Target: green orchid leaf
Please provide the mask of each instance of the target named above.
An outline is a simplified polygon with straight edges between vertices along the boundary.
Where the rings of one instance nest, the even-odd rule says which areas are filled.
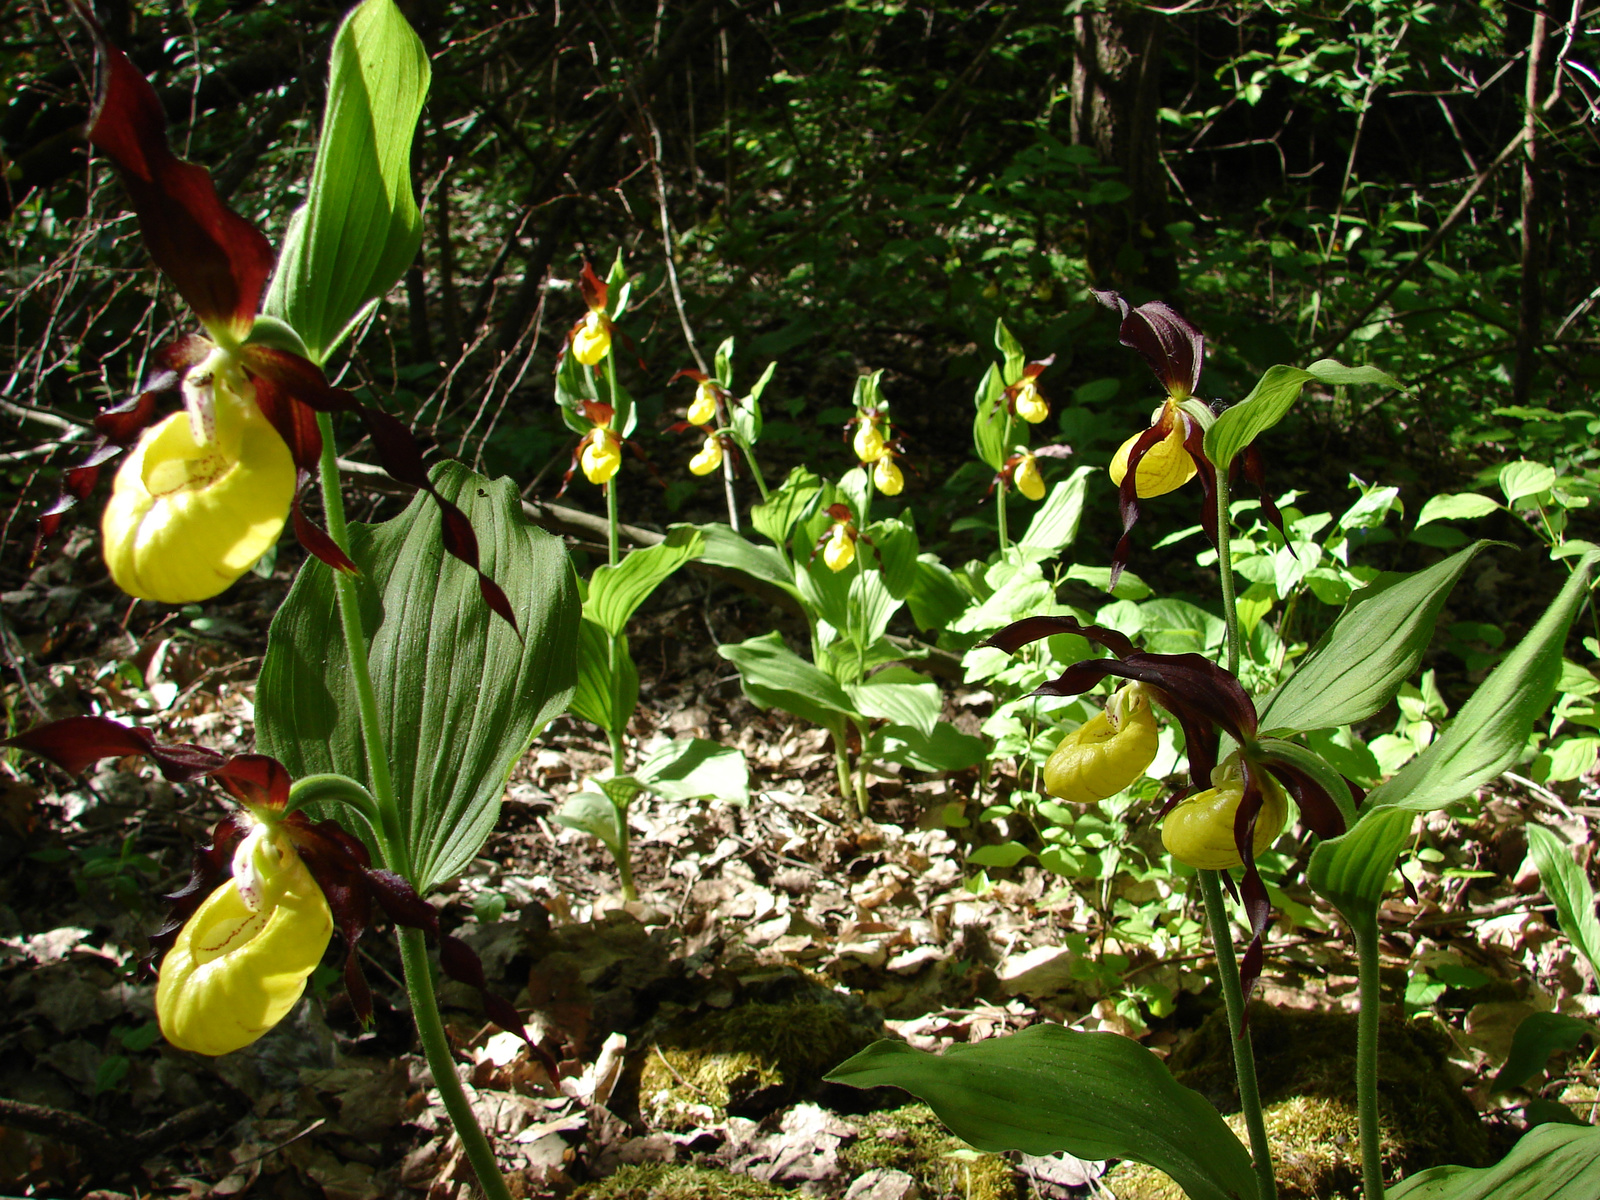
[[[684,800],[714,798],[742,806],[749,802],[749,771],[744,755],[738,749],[705,739],[688,738],[671,741],[651,754],[634,774],[645,788],[670,799]]]
[[[821,555],[810,561],[796,564],[796,580],[799,593],[809,610],[836,630],[843,632],[851,628],[851,589],[861,570],[859,561],[838,572],[831,570]]]
[[[1506,1157],[1494,1166],[1476,1169],[1451,1166],[1435,1167],[1412,1176],[1386,1190],[1388,1200],[1575,1200],[1579,1197],[1600,1196],[1600,1128],[1546,1123],[1526,1133]]]
[[[881,740],[881,757],[887,761],[896,762],[916,770],[933,773],[965,770],[984,762],[988,755],[988,743],[983,737],[962,733],[948,722],[937,722],[927,736],[911,726],[887,725],[877,735]]]
[[[904,600],[915,584],[917,563],[920,547],[914,529],[906,522],[898,518],[888,518],[873,522],[866,532],[872,554],[876,559],[883,583],[889,594],[897,601]]]
[[[1402,386],[1390,376],[1372,366],[1347,367],[1332,360],[1320,360],[1303,369],[1279,364],[1268,368],[1251,392],[1242,401],[1220,414],[1204,436],[1204,452],[1219,471],[1226,471],[1237,455],[1245,450],[1257,436],[1281,421],[1308,382],[1315,381],[1331,384],[1376,384],[1395,389]]]
[[[1007,868],[1014,866],[1023,859],[1030,856],[1031,852],[1025,845],[1014,841],[980,846],[969,852],[966,860],[969,866]]]
[[[732,390],[732,363],[734,355],[735,339],[729,336],[720,343],[714,354],[713,377],[722,388]]]
[[[710,523],[694,527],[703,537],[700,562],[748,576],[785,594],[798,602],[800,598],[794,575],[781,553],[773,547],[761,546],[751,542],[724,524]],[[672,531],[682,527],[673,525]]]
[[[918,629],[942,631],[961,614],[972,600],[970,593],[957,582],[956,576],[932,554],[920,555],[915,568],[915,579],[905,598],[913,620]]]
[[[1595,914],[1595,895],[1586,873],[1574,860],[1567,845],[1553,833],[1539,825],[1528,822],[1525,826],[1529,854],[1539,874],[1543,889],[1556,909],[1559,928],[1589,961],[1592,970],[1600,971],[1600,923]]]
[[[694,527],[678,526],[669,533],[664,541],[648,548],[633,551],[616,566],[603,565],[595,569],[589,583],[589,592],[583,608],[585,618],[595,622],[612,635],[621,634],[639,605],[667,578],[683,564],[699,556],[704,548],[704,537]]]
[[[1559,1051],[1570,1051],[1576,1048],[1585,1036],[1600,1036],[1600,1030],[1591,1022],[1572,1016],[1551,1012],[1534,1012],[1523,1018],[1515,1031],[1506,1061],[1494,1079],[1491,1093],[1521,1087],[1544,1070],[1551,1055]]]
[[[997,319],[994,334],[994,346],[1004,357],[1003,382],[1008,386],[1017,383],[1022,377],[1026,362],[1026,356],[1021,345],[1002,320]]]
[[[580,624],[578,644],[578,679],[570,706],[575,715],[598,726],[609,734],[622,732],[637,706],[639,693],[639,676],[625,634],[612,635],[586,615]]]
[[[615,858],[620,858],[626,838],[622,823],[626,820],[626,808],[620,809],[605,793],[586,789],[572,794],[552,818],[559,824],[590,834],[605,844]]]
[[[931,737],[941,711],[942,697],[937,684],[907,667],[888,667],[866,679],[863,683],[845,686],[844,690],[851,700],[854,710],[864,716],[885,719],[895,724],[911,727],[925,737]]]
[[[1260,727],[1264,730],[1303,732],[1355,724],[1372,716],[1392,700],[1403,682],[1415,675],[1445,600],[1474,557],[1490,543],[1479,540],[1432,567],[1406,576],[1385,576],[1353,594],[1339,617],[1286,682],[1271,697],[1261,710]]]
[[[1376,929],[1377,911],[1397,858],[1409,839],[1416,814],[1408,810],[1389,807],[1365,810],[1360,820],[1342,836],[1322,841],[1313,851],[1306,878],[1313,891],[1333,906],[1355,931],[1373,934]]]
[[[1016,545],[1025,557],[1042,558],[1053,557],[1076,540],[1081,521],[1090,477],[1096,473],[1096,468],[1081,465],[1066,479],[1055,484]]]
[[[760,708],[778,708],[831,730],[838,727],[842,718],[857,716],[849,696],[833,677],[791,651],[777,631],[736,644],[719,646],[718,653],[738,668],[745,696]]]
[[[980,382],[975,395],[975,413],[973,427],[973,440],[978,457],[994,471],[999,472],[1011,451],[1005,435],[1009,417],[1003,399],[1005,387],[998,367],[992,364]],[[1012,421],[1011,441],[1027,442],[1025,423]]]
[[[937,1056],[891,1040],[875,1042],[826,1076],[828,1081],[860,1088],[899,1086],[926,1102],[954,1134],[981,1151],[1047,1155],[1064,1151],[1084,1159],[1130,1158],[1168,1173],[1192,1200],[1232,1200],[1255,1195],[1257,1186],[1248,1153],[1211,1104],[1198,1093],[1177,1083],[1159,1058],[1133,1040],[1111,1033],[1078,1031],[1051,1024],[1037,1024],[1016,1034],[953,1047]]]
[[[1443,735],[1367,798],[1370,805],[1399,805],[1415,810],[1434,810],[1464,797],[1510,768],[1520,757],[1534,723],[1550,705],[1560,674],[1564,641],[1572,619],[1585,600],[1596,556],[1590,554],[1578,565],[1555,600],[1521,642],[1496,667],[1460,709]]]
[[[840,573],[840,577],[849,577],[848,599],[853,623],[845,627],[845,631],[853,634],[852,639],[863,648],[871,647],[883,637],[894,614],[902,605],[886,584],[883,572],[862,566],[858,566]],[[825,565],[819,563],[825,572]]]
[[[430,63],[423,44],[392,0],[365,0],[345,19],[333,41],[325,115],[307,202],[293,217],[262,311],[288,323],[302,338],[313,361],[323,362],[365,311],[400,279],[416,255],[422,236],[421,218],[413,193],[410,157],[414,132],[430,82]]]
[[[523,639],[483,604],[475,576],[443,551],[437,504],[420,493],[400,516],[381,524],[350,526],[351,555],[363,574],[356,582],[374,692],[414,885],[423,893],[458,873],[474,858],[495,823],[508,776],[540,728],[565,708],[575,686],[580,607],[572,567],[560,540],[526,522],[518,492],[510,480],[488,480],[455,463],[443,463],[431,475],[441,495],[462,508],[477,535],[484,570],[506,591],[518,619]],[[313,559],[303,568],[271,627],[257,694],[257,745],[284,763],[293,777],[342,772],[373,790],[358,719],[359,704],[344,646],[331,569]]]

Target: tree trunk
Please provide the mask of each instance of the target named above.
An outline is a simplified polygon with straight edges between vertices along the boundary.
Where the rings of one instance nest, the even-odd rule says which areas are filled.
[[[1167,18],[1159,12],[1120,3],[1111,9],[1074,16],[1074,57],[1071,85],[1071,140],[1094,149],[1103,164],[1117,167],[1131,194],[1124,202],[1090,207],[1085,242],[1092,281],[1102,286],[1143,287],[1168,295],[1178,286],[1177,266],[1169,233],[1165,174],[1160,155],[1158,119],[1162,54]]]

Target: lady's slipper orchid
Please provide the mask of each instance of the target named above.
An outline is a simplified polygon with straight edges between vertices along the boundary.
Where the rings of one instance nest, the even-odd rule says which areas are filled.
[[[566,342],[579,362],[588,367],[597,366],[610,352],[612,340],[612,324],[607,308],[609,286],[594,273],[591,266],[586,261],[580,278],[580,287],[589,311],[578,320],[569,332]]]
[[[1140,684],[1130,684],[1113,693],[1102,711],[1064,738],[1046,762],[1043,774],[1046,791],[1057,798],[1079,804],[1093,804],[1120,792],[1139,779],[1157,754],[1159,735],[1150,705]]]
[[[1255,704],[1234,675],[1199,654],[1157,654],[1139,651],[1126,635],[1108,628],[1082,624],[1070,617],[1030,617],[1006,627],[983,643],[1014,653],[1023,646],[1058,633],[1074,633],[1108,649],[1114,657],[1083,660],[1068,667],[1060,676],[1036,688],[1037,695],[1072,696],[1085,693],[1110,676],[1142,683],[1146,696],[1177,719],[1184,732],[1191,784],[1167,801],[1167,812],[1211,779],[1217,767],[1221,733],[1226,732],[1239,747],[1235,762],[1242,793],[1233,815],[1232,836],[1244,873],[1240,891],[1255,936],[1240,968],[1247,981],[1260,973],[1262,936],[1269,913],[1268,895],[1255,864],[1254,838],[1268,799],[1264,778],[1270,773],[1294,798],[1307,825],[1321,838],[1336,837],[1346,829],[1346,810],[1353,812],[1353,792],[1340,801],[1304,765],[1299,747],[1259,735]]]
[[[1235,840],[1235,826],[1245,787],[1237,753],[1212,770],[1212,787],[1179,800],[1162,819],[1161,834],[1164,846],[1175,859],[1197,869],[1224,870],[1243,865],[1243,858]],[[1281,787],[1269,775],[1259,780],[1263,795],[1252,838],[1253,855],[1263,854],[1282,832],[1287,820],[1287,803]]]
[[[854,419],[856,426],[852,441],[852,447],[858,460],[864,465],[877,462],[885,453],[886,439],[876,415],[872,413],[864,413]]]
[[[618,471],[621,461],[621,443],[615,432],[607,425],[595,425],[585,437],[581,449],[581,467],[586,478],[592,483],[598,485],[606,484]]]
[[[1054,362],[1055,355],[1051,355],[1045,359],[1027,363],[1019,380],[1004,390],[1002,401],[1013,415],[1030,424],[1039,424],[1049,416],[1049,403],[1038,390],[1037,377]]]
[[[467,945],[440,930],[437,913],[401,875],[372,867],[365,846],[333,821],[314,823],[302,812],[290,810],[290,775],[276,759],[256,754],[229,756],[196,744],[159,744],[149,731],[100,717],[74,717],[35,728],[1,743],[39,754],[75,776],[100,759],[138,755],[151,759],[170,783],[191,783],[207,777],[221,784],[242,809],[217,823],[210,843],[196,849],[190,881],[170,897],[171,917],[149,940],[165,954],[155,1000],[162,1031],[174,1045],[206,1054],[224,1054],[250,1044],[288,1014],[303,991],[305,980],[320,962],[336,924],[345,943],[344,981],[358,1019],[370,1023],[374,1004],[360,966],[356,943],[372,923],[374,902],[393,924],[421,929],[436,940],[445,974],[480,990],[488,1017],[504,1029],[526,1037],[516,1008],[487,989],[481,962]],[[553,1075],[556,1063],[542,1046],[533,1046]]]
[[[892,497],[900,494],[904,487],[904,474],[895,462],[892,452],[885,451],[874,463],[872,476],[874,485],[883,495]]]
[[[716,470],[723,462],[723,447],[718,436],[713,433],[707,435],[700,450],[692,457],[688,465],[692,475],[703,476]]]
[[[176,157],[168,143],[163,105],[150,84],[80,3],[76,8],[96,41],[97,92],[86,130],[89,142],[110,159],[128,195],[150,255],[205,329],[159,349],[160,367],[131,401],[101,413],[93,422],[101,439],[84,463],[65,472],[61,497],[39,519],[38,547],[58,530],[66,510],[92,493],[102,468],[122,449],[137,444],[133,462],[121,470],[104,523],[107,561],[118,584],[145,598],[180,604],[214,596],[240,575],[272,544],[286,519],[292,517],[298,538],[312,554],[336,569],[353,573],[355,566],[338,546],[301,513],[297,499],[322,455],[317,412],[354,412],[363,422],[384,468],[393,478],[429,492],[442,511],[444,547],[477,572],[477,541],[465,516],[435,491],[416,444],[400,421],[330,386],[319,367],[298,354],[251,340],[274,255],[265,235],[223,203],[204,168]],[[478,570],[481,595],[495,612],[516,625],[503,591]],[[160,398],[178,395],[187,418],[157,422]]]
[[[1037,456],[1028,452],[1022,452],[1013,472],[1013,481],[1016,488],[1025,498],[1036,502],[1042,500],[1045,494],[1045,484],[1038,465]]]
[[[174,1047],[219,1056],[246,1046],[278,1023],[298,1001],[308,976],[320,962],[333,934],[333,918],[326,898],[289,840],[266,824],[259,824],[241,840],[233,855],[233,877],[213,892],[183,927],[161,965],[155,1004],[162,1033]]]
[[[856,555],[855,540],[847,523],[836,523],[832,527],[822,554],[824,562],[830,570],[836,573],[843,571],[853,563]]]
[[[1170,399],[1163,407],[1163,411],[1152,424],[1152,429],[1164,424],[1171,425],[1164,437],[1147,448],[1138,468],[1136,484],[1137,496],[1142,499],[1163,495],[1175,490],[1196,476],[1197,470],[1194,460],[1185,444],[1184,414],[1173,410],[1177,408]],[[1109,466],[1109,473],[1114,483],[1120,486],[1128,471],[1129,455],[1144,434],[1135,434],[1122,443]]]
[[[691,425],[710,425],[716,421],[718,410],[718,390],[714,382],[708,379],[699,382],[694,398],[687,411],[686,418]]]

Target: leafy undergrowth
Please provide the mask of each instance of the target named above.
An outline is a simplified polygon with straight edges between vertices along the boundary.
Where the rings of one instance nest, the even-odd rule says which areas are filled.
[[[972,819],[1012,786],[1006,776],[876,777],[871,823],[852,819],[837,800],[832,755],[820,730],[750,706],[714,646],[784,626],[784,617],[715,581],[691,573],[658,595],[633,635],[645,687],[632,739],[700,735],[741,749],[753,773],[750,806],[642,801],[632,810],[640,901],[623,906],[603,847],[550,819],[567,795],[609,762],[604,737],[570,717],[555,722],[513,775],[497,833],[465,876],[435,898],[445,922],[479,951],[493,986],[530,1015],[530,1030],[561,1051],[561,1078],[550,1081],[517,1039],[486,1024],[470,989],[442,988],[461,1074],[520,1194],[678,1199],[703,1196],[1002,1197],[1167,1194],[1160,1179],[1065,1157],[981,1156],[957,1143],[901,1092],[856,1092],[819,1083],[825,1070],[880,1035],[932,1050],[1052,1020],[1139,1037],[1226,1112],[1231,1099],[1188,879],[1158,870],[1072,880],[1029,865],[978,870],[965,862],[974,846],[1019,836]],[[0,804],[0,1182],[16,1196],[465,1197],[469,1176],[412,1037],[393,946],[376,936],[363,944],[378,1000],[374,1025],[359,1029],[332,968],[320,968],[295,1015],[247,1050],[216,1060],[172,1050],[156,1035],[145,939],[221,806],[205,788],[171,787],[134,763],[108,763],[81,787],[37,764],[6,760]],[[1386,905],[1386,1148],[1394,1170],[1498,1156],[1521,1128],[1529,1102],[1559,1098],[1587,1118],[1599,1081],[1581,1057],[1555,1057],[1534,1091],[1490,1092],[1520,1018],[1538,1009],[1598,1015],[1589,968],[1557,933],[1521,833],[1528,814],[1585,846],[1600,806],[1594,775],[1552,792],[1502,785],[1455,816],[1433,814],[1403,870],[1410,888]],[[99,565],[72,550],[31,576],[8,576],[5,699],[14,725],[91,711],[140,720],[165,736],[237,751],[251,746],[254,657],[285,581],[249,581],[201,617],[130,610],[96,577]],[[1349,1046],[1356,968],[1340,931],[1312,907],[1288,840],[1256,1034],[1287,1197],[1353,1195]],[[946,717],[973,726],[986,698],[948,688]]]

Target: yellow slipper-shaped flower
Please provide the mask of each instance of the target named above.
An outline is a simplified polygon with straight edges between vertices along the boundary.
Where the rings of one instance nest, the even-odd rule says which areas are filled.
[[[178,605],[208,599],[225,590],[277,541],[295,492],[296,471],[291,451],[254,403],[252,385],[240,379],[233,387],[215,387],[211,439],[197,440],[196,421],[186,412],[177,413],[145,431],[134,451],[119,469],[101,522],[105,557],[116,585],[134,597]]]
[[[1234,837],[1235,816],[1243,796],[1243,782],[1237,775],[1237,766],[1221,765],[1213,775],[1215,786],[1184,799],[1162,820],[1161,834],[1164,846],[1175,859],[1198,869],[1223,870],[1243,864]],[[1287,820],[1287,803],[1282,789],[1263,769],[1254,772],[1261,783],[1264,799],[1256,821],[1252,842],[1255,856],[1264,853],[1282,832]]]
[[[1045,788],[1052,796],[1074,803],[1092,804],[1116,794],[1138,780],[1156,756],[1159,734],[1148,700],[1138,685],[1128,685],[1113,693],[1103,711],[1066,736],[1047,760],[1044,770]]]
[[[332,934],[332,915],[323,893],[288,840],[265,825],[258,825],[240,844],[234,858],[234,877],[210,895],[185,925],[161,965],[156,1001],[160,1030],[176,1047],[210,1055],[222,1055],[249,1045],[278,1023],[300,999],[307,978],[322,959]]]

